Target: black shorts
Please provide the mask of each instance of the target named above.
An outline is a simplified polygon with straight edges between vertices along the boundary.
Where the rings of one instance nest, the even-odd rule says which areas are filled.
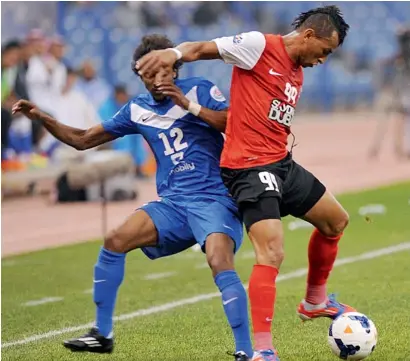
[[[292,215],[296,217],[300,217],[306,214],[318,201],[322,197],[326,190],[325,186],[311,173],[294,161],[290,153],[285,158],[277,162],[266,165],[243,169],[236,169],[222,168],[221,173],[223,181],[230,193],[236,201],[245,223],[248,230],[252,224],[264,219],[279,219],[288,215]]]

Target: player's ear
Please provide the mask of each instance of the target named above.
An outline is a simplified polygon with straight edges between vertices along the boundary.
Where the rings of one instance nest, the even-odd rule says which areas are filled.
[[[308,28],[304,30],[303,35],[304,41],[306,41],[310,39],[315,37],[315,31],[313,29],[309,28]]]

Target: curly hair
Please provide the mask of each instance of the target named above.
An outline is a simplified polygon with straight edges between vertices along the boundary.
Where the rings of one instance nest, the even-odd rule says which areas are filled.
[[[159,50],[176,47],[175,45],[167,36],[159,34],[151,34],[143,37],[139,46],[134,50],[133,57],[131,65],[133,72],[138,75],[138,73],[135,67],[137,61],[145,55],[154,50]],[[181,61],[177,61],[174,65],[174,69],[176,72],[178,78],[178,72],[181,67],[183,63]]]
[[[335,5],[328,5],[330,6],[319,7],[300,14],[293,22],[294,30],[312,28],[318,37],[330,37],[335,30],[338,34],[340,46],[342,44],[350,27],[343,18],[343,15],[340,9]]]

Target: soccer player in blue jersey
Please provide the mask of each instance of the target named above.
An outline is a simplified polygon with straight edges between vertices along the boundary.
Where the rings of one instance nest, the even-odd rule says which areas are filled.
[[[223,306],[234,335],[236,347],[235,361],[246,361],[252,358],[253,352],[250,338],[246,292],[234,268],[234,254],[242,243],[243,230],[236,205],[221,180],[219,162],[224,140],[221,132],[226,127],[227,105],[224,97],[215,85],[203,78],[177,79],[180,63],[164,68],[152,76],[141,78],[150,93],[137,96],[120,109],[112,118],[99,125],[86,130],[77,129],[61,124],[57,120],[42,112],[32,103],[22,100],[13,105],[13,113],[20,112],[31,118],[41,121],[49,132],[61,141],[79,150],[88,149],[129,134],[142,134],[152,149],[157,162],[157,192],[161,199],[143,206],[134,212],[121,226],[110,233],[105,239],[94,270],[94,301],[96,305],[96,325],[85,335],[65,342],[64,346],[74,351],[109,353],[113,351],[113,315],[118,289],[123,280],[126,253],[139,247],[151,260],[178,253],[199,243],[205,253],[216,284],[222,294]],[[135,63],[144,55],[153,50],[173,48],[174,44],[164,35],[148,35],[134,52],[132,68],[135,72]]]

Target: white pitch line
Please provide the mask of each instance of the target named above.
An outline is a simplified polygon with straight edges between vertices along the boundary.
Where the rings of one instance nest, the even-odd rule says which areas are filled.
[[[202,269],[209,268],[209,264],[206,262],[198,264],[195,266],[195,269]]]
[[[18,262],[14,260],[9,260],[5,261],[2,261],[1,264],[3,267],[7,267],[14,266],[17,264],[18,264]]]
[[[386,208],[387,207],[382,204],[370,204],[360,207],[358,211],[359,215],[364,216],[370,214],[385,214],[387,210]]]
[[[138,310],[134,312],[114,317],[114,321],[121,321],[163,312],[179,307],[192,304],[195,304],[199,302],[212,299],[220,296],[220,292],[216,292],[196,296],[179,300],[150,308]],[[393,246],[361,254],[361,255],[343,258],[335,262],[335,267],[348,264],[376,258],[383,256],[405,251],[410,249],[410,242],[405,242]],[[3,343],[0,347],[5,348],[13,346],[26,344],[68,333],[84,330],[93,327],[95,322],[90,323],[77,326],[50,331],[46,333],[34,335],[30,337],[19,340]],[[303,268],[278,276],[277,282],[303,277],[307,274],[307,269]]]
[[[47,297],[42,299],[36,300],[28,301],[22,304],[22,306],[30,307],[32,306],[36,306],[49,303],[58,302],[63,300],[63,297]]]
[[[313,225],[303,220],[299,219],[294,221],[289,222],[288,227],[289,230],[292,231],[300,229],[313,228]]]
[[[248,251],[246,251],[241,254],[241,259],[246,259],[255,258],[255,252],[252,250]]]
[[[177,274],[177,272],[166,272],[162,273],[157,273],[149,274],[143,277],[144,280],[154,280],[166,278],[171,277]]]

